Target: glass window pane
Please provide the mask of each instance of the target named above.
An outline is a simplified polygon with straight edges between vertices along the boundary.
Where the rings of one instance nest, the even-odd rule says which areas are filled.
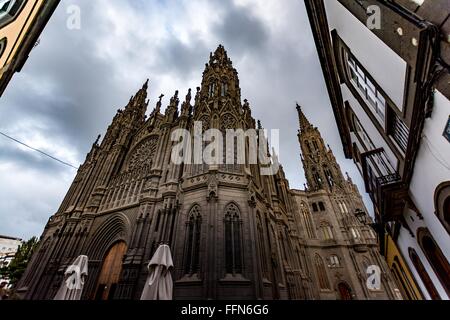
[[[377,98],[380,103],[383,107],[384,109],[386,105],[386,101],[384,97],[378,92],[377,93]]]
[[[367,96],[368,100],[373,107],[376,107],[377,103],[376,101],[377,101],[375,94],[370,90],[368,88],[367,92]]]
[[[376,89],[375,85],[367,78],[366,79],[367,88],[375,95]]]
[[[358,74],[363,78],[365,77],[365,75],[362,69],[358,66],[356,68]]]
[[[349,64],[353,66],[354,67],[356,65],[354,59],[353,58],[349,56],[348,59]]]

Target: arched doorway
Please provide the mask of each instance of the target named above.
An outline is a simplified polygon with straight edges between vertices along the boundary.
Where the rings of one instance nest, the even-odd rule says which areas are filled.
[[[97,282],[95,293],[95,300],[111,300],[114,296],[115,291],[120,278],[122,267],[123,258],[127,250],[127,246],[125,242],[121,241],[113,245],[109,250],[103,262],[102,268]]]
[[[431,299],[436,300],[441,300],[441,298],[431,279],[421,261],[417,253],[413,248],[409,248],[409,255],[411,260],[417,271],[431,298]]]
[[[450,182],[445,182],[438,186],[435,192],[435,213],[445,229],[450,235]]]
[[[418,235],[418,241],[427,259],[446,292],[450,296],[450,265],[447,259],[430,233],[428,229],[420,228],[417,233]]]
[[[350,288],[346,283],[342,282],[338,284],[338,289],[340,296],[341,300],[353,300],[353,298],[352,293]]]

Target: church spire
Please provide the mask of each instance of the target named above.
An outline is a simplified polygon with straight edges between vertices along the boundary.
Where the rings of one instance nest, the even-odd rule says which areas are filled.
[[[302,154],[301,156],[305,174],[307,180],[308,190],[315,191],[323,189],[329,191],[330,193],[336,191],[338,186],[342,186],[345,180],[338,164],[332,152],[325,143],[318,129],[311,124],[304,113],[301,107],[297,104],[297,110],[299,117],[299,128],[300,126],[298,137]]]
[[[313,126],[311,124],[303,112],[302,108],[297,102],[296,104],[296,108],[298,113],[299,121],[299,125],[300,131],[305,131]]]
[[[223,46],[219,45],[215,51],[210,53],[208,63],[205,64],[205,69],[203,73],[202,81],[200,90],[196,92],[194,111],[194,119],[198,119],[201,117],[207,119],[212,119],[218,116],[226,109],[237,119],[241,115],[242,111],[241,93],[239,85],[238,73],[234,67],[231,60],[228,56],[227,52]],[[212,121],[211,126],[216,126],[219,124]]]
[[[125,109],[125,112],[135,110],[133,111],[138,111],[143,117],[148,107],[147,94],[148,86],[149,82],[148,78],[144,84],[143,84],[142,88],[138,90],[138,91],[135,95],[131,97],[129,102]]]
[[[219,65],[223,67],[227,66],[228,67],[232,67],[232,63],[231,59],[228,58],[227,52],[224,47],[220,43],[214,53],[210,53],[210,58],[209,65],[211,66],[215,65]]]

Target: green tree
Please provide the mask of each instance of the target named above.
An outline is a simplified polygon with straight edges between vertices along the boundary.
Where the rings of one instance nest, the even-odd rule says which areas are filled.
[[[13,286],[17,283],[23,274],[31,258],[34,251],[38,244],[38,240],[37,237],[33,237],[27,241],[22,243],[18,248],[17,252],[15,256],[9,265],[0,269],[0,275],[1,277],[9,279],[10,284]]]

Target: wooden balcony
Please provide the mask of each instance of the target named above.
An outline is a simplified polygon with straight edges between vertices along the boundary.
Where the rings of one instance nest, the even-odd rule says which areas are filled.
[[[404,182],[398,172],[395,171],[389,163],[383,149],[378,149],[361,154],[364,178],[366,190],[370,195],[380,219],[383,223],[396,220],[402,216],[404,208],[408,198],[408,186]]]

